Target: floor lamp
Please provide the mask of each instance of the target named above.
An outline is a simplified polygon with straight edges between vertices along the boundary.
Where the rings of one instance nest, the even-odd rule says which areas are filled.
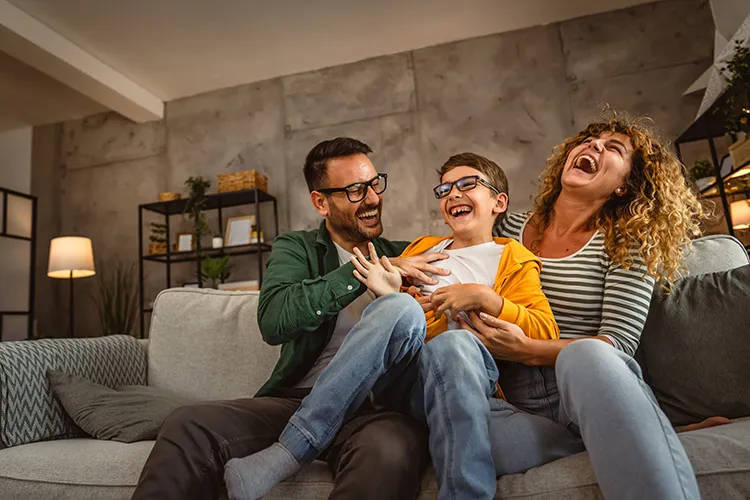
[[[73,283],[74,279],[89,277],[95,275],[95,271],[92,244],[90,238],[80,237],[60,237],[51,239],[48,270],[48,277],[70,280],[69,293],[69,336],[74,337],[74,294]]]

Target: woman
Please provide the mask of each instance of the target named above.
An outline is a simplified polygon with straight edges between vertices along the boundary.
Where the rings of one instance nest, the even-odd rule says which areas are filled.
[[[700,498],[696,478],[681,443],[642,377],[639,366],[632,357],[637,348],[655,283],[667,286],[678,277],[683,247],[699,230],[697,222],[705,213],[685,182],[681,164],[642,122],[617,117],[591,125],[559,146],[549,160],[532,213],[510,215],[502,222],[500,234],[518,239],[542,259],[541,282],[561,330],[561,340],[536,341],[525,336],[517,326],[470,312],[473,328],[463,321],[464,331],[441,335],[424,347],[419,366],[425,380],[438,366],[448,387],[452,378],[463,381],[458,391],[440,393],[435,408],[455,408],[466,395],[486,388],[469,386],[471,364],[482,360],[475,347],[477,338],[499,363],[501,384],[508,400],[491,399],[488,425],[495,475],[515,474],[586,449],[604,498]],[[473,463],[459,463],[465,452],[459,443],[451,443],[450,434],[430,445],[439,481],[441,498],[492,498],[496,484],[488,484],[480,455]],[[429,426],[450,429],[446,411],[426,412]],[[435,309],[439,304],[423,299],[424,310]],[[477,410],[472,418],[487,418]]]

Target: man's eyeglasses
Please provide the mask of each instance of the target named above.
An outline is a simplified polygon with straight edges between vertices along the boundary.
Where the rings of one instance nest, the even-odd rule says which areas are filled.
[[[353,203],[357,203],[363,200],[367,195],[368,188],[372,188],[377,195],[381,194],[386,190],[387,184],[387,174],[383,173],[366,182],[360,182],[351,184],[341,188],[329,188],[317,189],[316,191],[326,194],[331,194],[339,192],[345,192],[349,201]]]
[[[478,183],[484,185],[499,195],[500,193],[498,189],[485,180],[480,177],[475,175],[476,176],[466,176],[452,182],[446,182],[436,186],[433,190],[434,194],[437,199],[441,199],[446,197],[451,193],[454,184],[459,191],[463,192],[471,190],[477,187]]]

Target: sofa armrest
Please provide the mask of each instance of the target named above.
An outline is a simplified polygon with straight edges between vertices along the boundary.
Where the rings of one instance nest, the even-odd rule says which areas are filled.
[[[96,383],[110,387],[146,384],[146,353],[136,338],[125,335],[115,335],[106,337],[82,339],[49,339],[0,343],[0,439],[6,447],[39,441],[85,435],[71,421],[51,391],[46,376],[47,369],[53,369],[84,377]]]

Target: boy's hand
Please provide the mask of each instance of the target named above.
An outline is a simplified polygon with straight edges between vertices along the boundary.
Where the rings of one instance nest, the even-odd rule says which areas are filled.
[[[365,285],[378,297],[392,293],[399,292],[402,281],[401,273],[392,266],[387,257],[378,258],[374,245],[368,242],[368,247],[370,258],[369,262],[357,247],[353,248],[355,256],[351,257],[351,261],[354,265],[355,269],[353,273],[356,278]]]
[[[407,293],[414,297],[420,305],[425,313],[436,310],[436,306],[432,304],[430,295],[422,295],[420,290],[415,286],[410,286],[407,291]]]
[[[450,275],[450,271],[430,264],[430,263],[449,258],[449,255],[441,253],[430,253],[428,254],[423,254],[410,257],[397,257],[389,259],[390,263],[397,268],[402,277],[416,279],[426,284],[434,285],[438,283],[436,279],[429,277],[426,273],[445,276]]]
[[[451,319],[456,321],[458,313],[462,311],[468,312],[470,311],[487,310],[486,306],[490,300],[497,300],[497,294],[490,288],[484,285],[474,284],[455,284],[439,288],[430,296],[431,302],[437,309],[436,314],[439,316],[447,310],[451,310]]]

